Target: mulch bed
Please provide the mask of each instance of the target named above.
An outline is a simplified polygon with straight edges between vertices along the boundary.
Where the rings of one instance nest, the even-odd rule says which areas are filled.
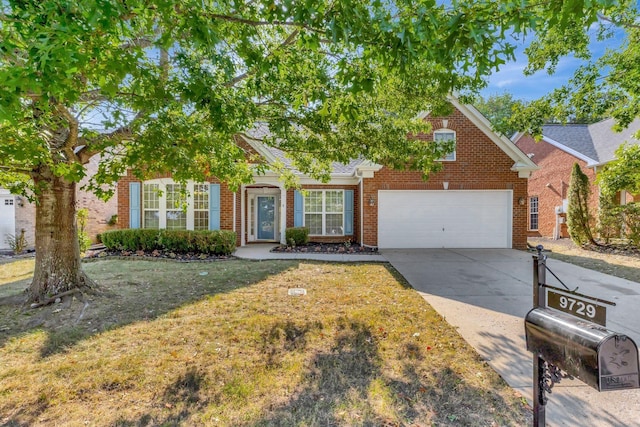
[[[608,244],[602,243],[599,245],[593,245],[589,244],[582,247],[586,250],[607,254],[616,255],[622,255],[631,257],[640,258],[640,248],[637,247],[630,244],[620,243],[610,243]]]
[[[150,251],[126,251],[108,250],[104,250],[88,251],[83,260],[90,260],[108,258],[133,259],[156,260],[171,260],[185,262],[193,262],[200,261],[205,262],[235,259],[233,256],[193,253],[179,253],[159,251],[158,250]]]
[[[370,255],[377,254],[378,252],[377,248],[365,247],[355,243],[346,246],[344,243],[309,243],[304,245],[299,245],[294,247],[282,245],[272,249],[271,252],[284,253],[308,253],[331,254],[355,254]]]

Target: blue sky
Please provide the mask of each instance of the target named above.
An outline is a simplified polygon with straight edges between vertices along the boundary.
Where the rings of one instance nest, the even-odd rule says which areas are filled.
[[[569,56],[560,60],[554,74],[550,75],[545,71],[541,71],[531,76],[524,76],[523,71],[527,64],[527,58],[524,52],[527,43],[521,43],[516,52],[516,61],[502,66],[501,70],[497,72],[490,78],[488,87],[482,91],[481,95],[485,98],[491,95],[501,94],[505,92],[511,93],[515,99],[522,99],[527,101],[539,98],[568,82],[573,73],[584,61]],[[594,32],[590,49],[594,57],[600,57],[607,48],[615,48],[619,46],[623,36],[622,32],[617,33],[616,37],[602,41],[597,41]]]

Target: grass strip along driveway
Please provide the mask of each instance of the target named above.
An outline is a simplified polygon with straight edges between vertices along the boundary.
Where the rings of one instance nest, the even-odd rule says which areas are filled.
[[[49,306],[33,309],[20,305],[33,261],[20,261],[12,267],[17,281],[0,276],[0,425],[94,425],[143,426],[150,425],[301,426],[407,426],[446,425],[483,426],[524,425],[530,422],[530,412],[525,403],[425,301],[385,264],[342,264],[288,261],[255,262],[238,260],[208,263],[192,263],[104,260],[84,265],[88,273],[101,285],[101,295],[77,296]],[[289,288],[306,288],[306,295],[289,295]]]

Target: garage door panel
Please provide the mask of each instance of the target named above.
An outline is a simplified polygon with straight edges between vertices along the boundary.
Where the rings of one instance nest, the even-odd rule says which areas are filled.
[[[378,243],[381,248],[474,248],[478,247],[495,248],[511,247],[511,229],[512,219],[511,204],[512,196],[510,191],[390,191],[379,191]]]
[[[6,241],[7,236],[15,234],[15,213],[14,200],[13,196],[5,195],[7,196],[0,196],[0,249],[9,249],[9,245]]]

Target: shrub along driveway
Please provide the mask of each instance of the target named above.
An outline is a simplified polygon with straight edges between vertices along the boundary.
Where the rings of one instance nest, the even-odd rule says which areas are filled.
[[[391,263],[451,325],[455,326],[464,338],[501,374],[508,384],[530,399],[532,395],[532,355],[526,351],[524,332],[524,317],[532,305],[532,253],[512,250],[443,250],[386,250],[382,253]],[[547,408],[547,426],[640,426],[640,390],[600,393],[578,381],[564,380],[553,389]],[[640,306],[640,284],[551,259],[547,266],[572,289],[579,287],[579,292],[617,302],[617,306],[608,308],[608,328],[626,334],[640,344],[640,317],[637,311]],[[547,284],[562,286],[549,273]]]

